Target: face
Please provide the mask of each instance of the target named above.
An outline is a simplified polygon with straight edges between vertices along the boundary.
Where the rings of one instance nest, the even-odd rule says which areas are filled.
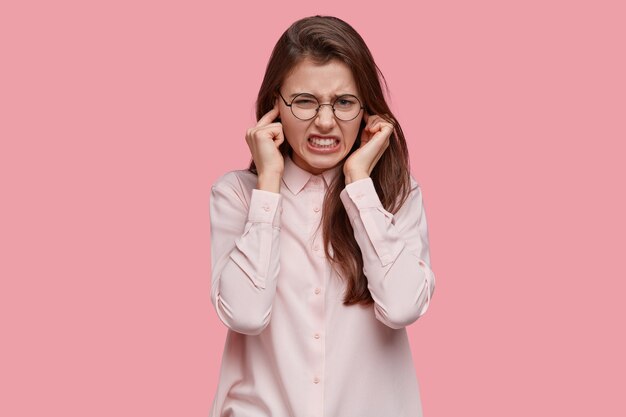
[[[296,118],[282,99],[278,96],[280,117],[286,139],[293,150],[293,161],[300,167],[307,171],[317,175],[340,164],[348,154],[356,140],[363,114],[363,109],[355,119],[348,121],[342,121],[335,117],[331,106],[321,106],[316,116],[306,121]],[[362,99],[358,92],[351,70],[347,65],[337,60],[333,60],[321,65],[305,59],[296,66],[284,81],[281,87],[280,92],[289,105],[292,101],[294,96],[300,93],[308,93],[314,95],[320,104],[331,103],[339,96],[349,94],[356,96],[362,103]]]

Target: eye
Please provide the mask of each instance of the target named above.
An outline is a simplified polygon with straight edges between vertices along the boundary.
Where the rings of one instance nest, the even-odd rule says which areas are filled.
[[[356,99],[350,96],[342,96],[337,99],[335,103],[335,106],[341,109],[345,109],[357,105],[357,103]]]
[[[315,108],[319,105],[315,97],[304,95],[301,96],[297,96],[293,103],[294,104],[299,107],[306,108]]]

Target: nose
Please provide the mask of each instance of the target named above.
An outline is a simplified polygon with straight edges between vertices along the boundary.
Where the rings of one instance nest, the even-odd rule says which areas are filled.
[[[319,109],[317,114],[315,118],[315,125],[321,129],[325,129],[328,130],[335,126],[335,118],[332,106],[331,104],[322,104]]]

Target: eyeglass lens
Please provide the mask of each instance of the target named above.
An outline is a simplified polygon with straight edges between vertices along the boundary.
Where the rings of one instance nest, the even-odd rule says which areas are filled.
[[[316,116],[320,104],[316,97],[310,94],[303,93],[295,97],[292,102],[291,108],[294,116],[300,119],[307,120]],[[344,95],[337,98],[333,104],[334,115],[341,120],[348,121],[357,117],[361,109],[360,101],[354,95]]]

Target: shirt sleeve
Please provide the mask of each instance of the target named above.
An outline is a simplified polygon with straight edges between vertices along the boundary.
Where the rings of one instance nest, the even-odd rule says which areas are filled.
[[[371,178],[367,177],[348,184],[340,195],[354,231],[354,235],[362,253],[364,266],[363,271],[368,280],[368,287],[375,303],[374,309],[376,318],[391,328],[398,329],[409,325],[414,322],[427,311],[435,286],[435,277],[430,265],[430,257],[427,224],[421,189],[412,178],[412,189],[408,198],[394,216],[384,209]]]
[[[229,328],[242,334],[259,335],[267,325],[270,319],[280,265],[279,258],[279,241],[282,206],[282,196],[278,193],[255,189],[252,190],[249,205],[246,204],[238,185],[228,181],[221,181],[212,186],[210,202],[211,246],[211,300],[219,318]]]

